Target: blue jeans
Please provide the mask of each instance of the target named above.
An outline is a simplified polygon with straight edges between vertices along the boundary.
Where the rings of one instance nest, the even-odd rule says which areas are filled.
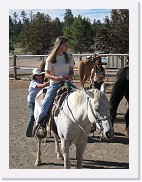
[[[28,102],[27,106],[28,106],[30,114],[29,119],[27,122],[26,128],[25,132],[26,136],[32,136],[32,132],[34,124],[35,119],[34,118],[34,111],[35,103],[31,102]]]
[[[57,93],[58,88],[59,90],[60,84],[61,83],[54,83],[52,84],[51,84],[47,90],[46,94],[43,101],[40,109],[38,119],[37,117],[36,123],[42,123],[45,118],[46,117],[49,110],[52,104]]]

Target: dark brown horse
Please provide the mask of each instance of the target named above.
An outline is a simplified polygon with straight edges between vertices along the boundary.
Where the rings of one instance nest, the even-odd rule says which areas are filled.
[[[111,109],[110,111],[111,115],[111,119],[112,123],[113,124],[117,114],[117,110],[120,102],[123,98],[124,96],[129,104],[129,66],[124,66],[126,67],[121,68],[116,75],[114,84],[112,90],[110,98]],[[129,136],[129,106],[125,115],[125,120],[126,124],[125,135],[128,136]]]
[[[92,55],[94,56],[89,56],[84,59],[80,60],[78,67],[78,71],[80,79],[81,85],[81,87],[85,88],[84,87],[85,82],[90,75],[91,75],[91,71],[94,66],[95,61],[97,60],[101,60],[101,56],[100,56],[96,54]]]
[[[40,67],[41,72],[44,72],[45,70],[45,62],[42,58],[41,61],[39,68]],[[49,81],[47,80],[49,79],[45,78],[45,74],[44,73],[42,79],[42,83],[45,82]]]

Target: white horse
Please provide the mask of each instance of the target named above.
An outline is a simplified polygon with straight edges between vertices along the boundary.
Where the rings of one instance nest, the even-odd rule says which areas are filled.
[[[87,143],[87,139],[89,135],[91,129],[91,125],[94,124],[101,131],[104,138],[106,139],[110,139],[113,137],[114,131],[111,123],[110,116],[110,105],[106,96],[105,93],[96,89],[88,90],[80,89],[82,90],[77,90],[69,94],[65,99],[62,105],[58,114],[54,119],[55,123],[57,127],[58,135],[53,132],[55,140],[55,150],[57,154],[57,158],[64,159],[64,168],[68,170],[71,166],[71,165],[69,157],[69,149],[72,144],[75,144],[76,148],[76,155],[77,163],[76,168],[82,168],[82,164],[83,156]],[[41,165],[41,152],[40,148],[42,139],[38,138],[38,145],[37,158],[35,164],[36,165]],[[61,145],[62,153],[60,150],[58,138],[58,136],[60,137],[61,141]],[[35,117],[37,117],[38,113],[35,113]],[[34,106],[37,107],[37,105]]]

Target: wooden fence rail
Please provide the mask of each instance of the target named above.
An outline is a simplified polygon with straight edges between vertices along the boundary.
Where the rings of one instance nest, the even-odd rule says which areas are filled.
[[[17,72],[21,73],[22,71],[23,75],[30,74],[35,67],[39,67],[39,58],[45,59],[48,55],[14,55],[9,57],[10,64],[9,65],[9,74],[11,78],[12,76],[15,80],[18,79],[18,74]],[[100,54],[102,57],[102,61],[106,69],[107,75],[111,74],[112,72],[117,73],[115,72],[126,64],[128,54]],[[79,62],[79,58],[80,56],[85,57],[88,55],[93,55],[91,54],[73,54],[73,57],[75,61],[75,68],[74,70],[77,74],[78,70],[77,67]],[[38,62],[37,60],[38,57]],[[19,63],[20,61],[20,65]]]

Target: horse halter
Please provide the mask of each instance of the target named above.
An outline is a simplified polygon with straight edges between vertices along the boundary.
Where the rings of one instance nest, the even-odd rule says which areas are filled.
[[[86,105],[89,105],[91,110],[92,114],[94,117],[96,121],[91,124],[96,124],[94,125],[98,124],[100,128],[97,129],[101,132],[103,131],[102,122],[102,121],[106,121],[106,120],[110,119],[110,115],[109,117],[99,119],[98,116],[97,118],[93,111],[92,105],[91,104],[91,100],[90,102],[89,97],[87,97],[87,100],[88,104]]]

